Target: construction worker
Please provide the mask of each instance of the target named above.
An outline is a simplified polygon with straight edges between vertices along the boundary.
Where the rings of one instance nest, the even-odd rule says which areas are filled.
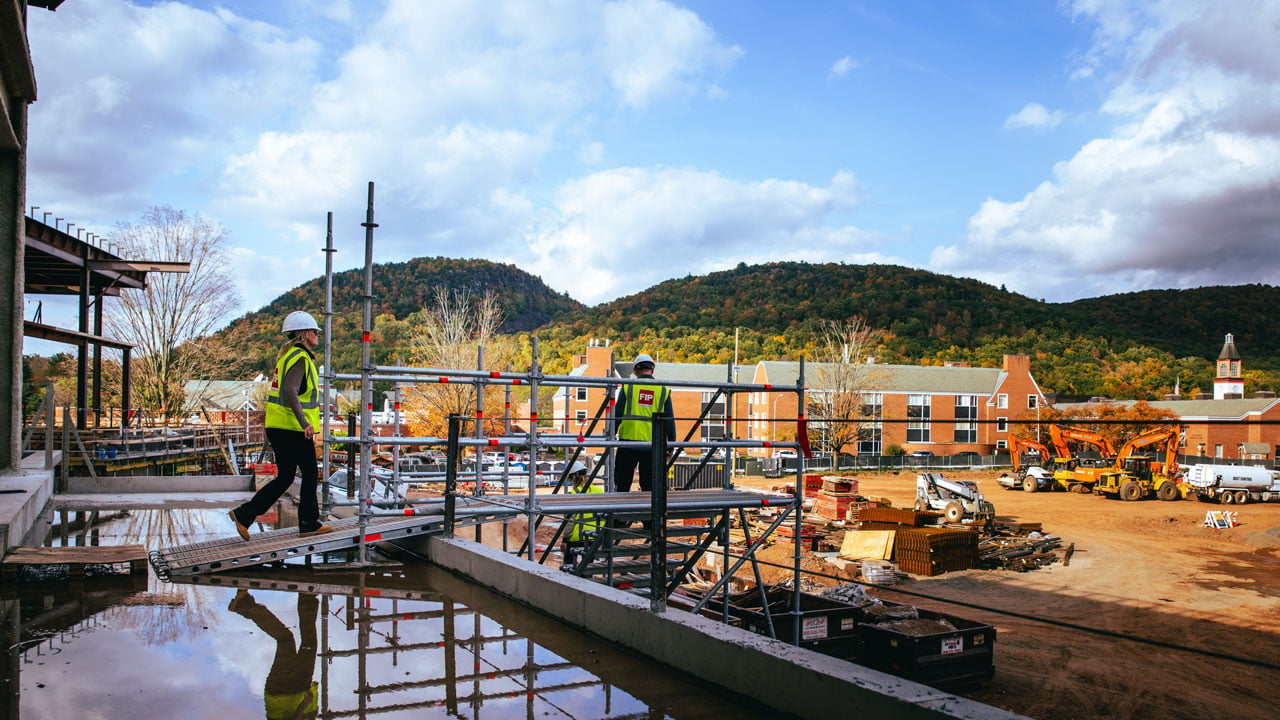
[[[668,441],[675,441],[676,430],[670,390],[653,381],[649,383],[624,385],[620,390],[614,410],[614,429],[619,440],[652,442],[653,422],[654,415],[665,419],[658,422]],[[652,453],[648,448],[619,448],[616,453],[614,481],[615,489],[620,492],[630,492],[634,471],[639,468],[640,473],[639,486],[642,491],[651,491],[653,474]],[[650,355],[641,352],[633,361],[633,373],[639,379],[652,380],[656,364]]]
[[[320,427],[321,390],[318,381],[318,372],[312,351],[319,342],[319,327],[311,315],[302,311],[293,311],[283,320],[282,330],[288,338],[278,354],[274,379],[268,394],[265,416],[266,435],[276,459],[277,475],[248,501],[229,512],[238,533],[245,540],[249,539],[248,527],[256,518],[269,510],[291,486],[296,472],[301,474],[299,505],[299,535],[307,536],[331,532],[333,527],[320,522],[317,495],[318,473],[314,438]]]
[[[576,563],[584,549],[594,541],[596,534],[602,526],[602,519],[593,513],[578,513],[570,519],[568,530],[565,536],[565,559],[571,563]],[[603,488],[593,484],[586,465],[580,461],[575,461],[569,471],[569,492],[573,494],[590,494],[603,493]]]

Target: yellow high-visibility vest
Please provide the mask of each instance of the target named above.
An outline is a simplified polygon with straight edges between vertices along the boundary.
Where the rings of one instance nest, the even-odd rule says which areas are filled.
[[[303,348],[295,346],[291,348],[277,360],[275,379],[272,383],[268,394],[265,415],[265,424],[266,428],[286,429],[300,432],[304,430],[291,407],[285,404],[281,397],[280,384],[294,362],[305,362],[304,379],[304,388],[297,394],[304,416],[313,429],[318,430],[320,426],[320,409],[318,379],[318,371],[311,354]]]
[[[587,533],[597,532],[602,527],[603,521],[593,513],[580,513],[572,517],[567,542],[583,542]],[[603,493],[603,488],[593,484],[583,491],[579,491],[574,484],[570,484],[570,492],[577,494],[586,494]]]
[[[623,440],[648,442],[652,440],[652,423],[651,418],[665,407],[670,391],[662,385],[636,384],[628,386],[626,394],[627,403],[621,410],[622,419],[618,431],[618,438]]]

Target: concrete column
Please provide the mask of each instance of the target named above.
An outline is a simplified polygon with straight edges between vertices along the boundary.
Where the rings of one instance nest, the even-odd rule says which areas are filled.
[[[25,232],[25,176],[27,120],[26,101],[10,96],[6,104],[9,110],[7,120],[17,138],[18,148],[0,148],[0,409],[0,452],[0,472],[16,471],[21,459],[21,395],[22,373],[24,244]]]

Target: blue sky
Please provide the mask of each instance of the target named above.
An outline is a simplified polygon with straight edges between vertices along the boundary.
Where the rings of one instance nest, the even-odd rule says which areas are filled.
[[[897,264],[980,280],[1052,302],[1144,289],[1280,281],[1275,249],[1280,231],[1280,4],[1173,0],[782,2],[708,0],[678,4],[659,0],[175,2],[69,0],[55,13],[32,8],[28,28],[40,93],[30,112],[27,201],[102,236],[162,203],[218,221],[227,228],[245,312],[322,273],[325,213],[334,212],[338,270],[362,264],[365,184],[377,182],[377,262],[437,255],[512,263],[587,304],[606,302],[674,277],[775,260]]]

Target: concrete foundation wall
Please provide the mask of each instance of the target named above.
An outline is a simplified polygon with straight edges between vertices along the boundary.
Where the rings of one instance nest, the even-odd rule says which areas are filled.
[[[21,468],[18,472],[0,475],[0,557],[8,553],[9,549],[22,545],[26,537],[37,524],[52,495],[53,485],[53,471],[37,467],[32,469]],[[38,457],[43,464],[43,455]]]
[[[524,560],[485,545],[458,538],[429,537],[425,551],[434,563],[570,624],[691,675],[753,699],[779,711],[806,718],[861,717],[888,718],[962,718],[1000,720],[1023,717],[925,686],[674,609],[658,614],[650,612],[648,599]]]

